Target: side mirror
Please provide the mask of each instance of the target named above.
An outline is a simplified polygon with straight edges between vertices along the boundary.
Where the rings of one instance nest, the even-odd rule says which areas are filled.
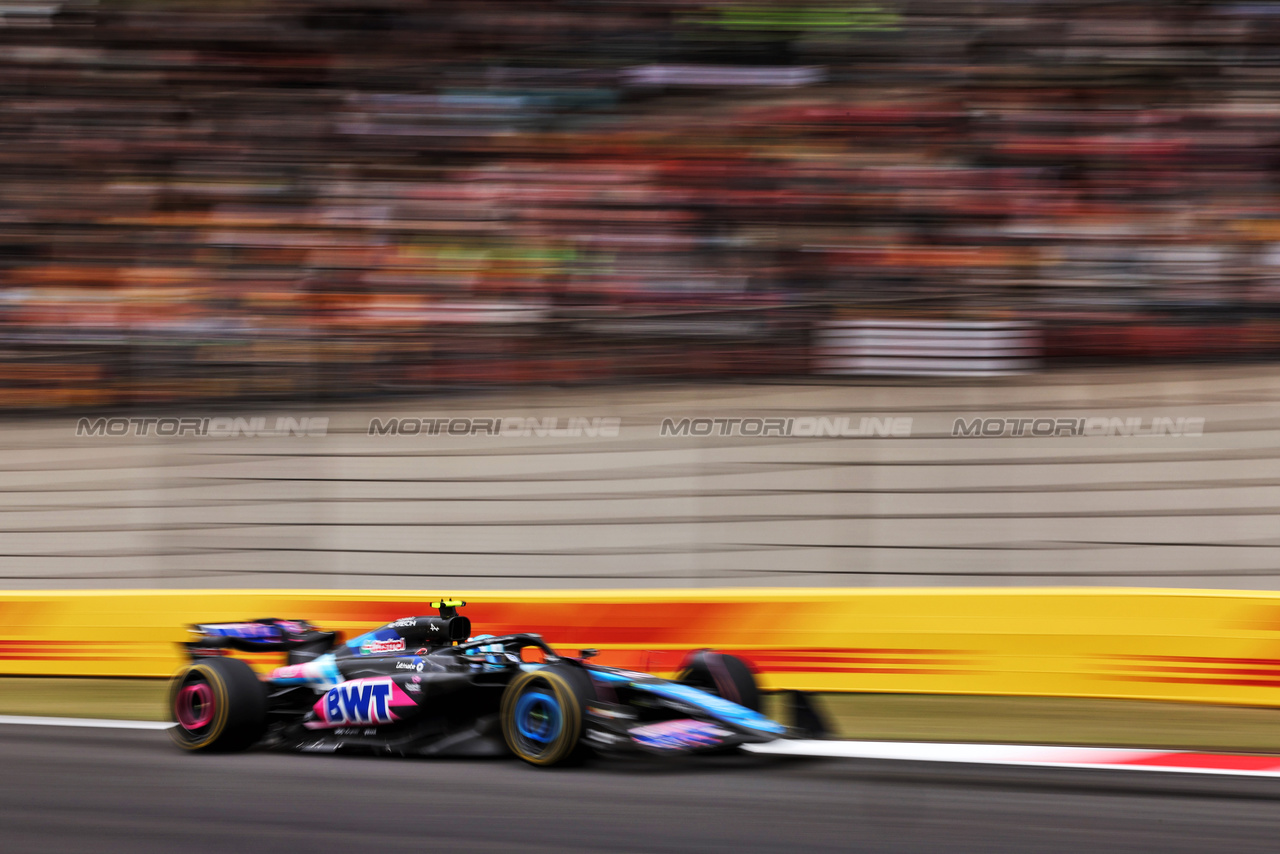
[[[578,656],[583,659],[588,659],[596,657],[598,654],[598,649],[581,649]]]

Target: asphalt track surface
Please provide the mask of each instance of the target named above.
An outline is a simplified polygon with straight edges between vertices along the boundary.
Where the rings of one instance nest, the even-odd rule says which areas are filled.
[[[547,771],[510,760],[428,760],[257,752],[226,756],[187,755],[171,746],[164,732],[0,725],[0,852],[43,852],[419,852],[1075,852],[1084,851],[1225,852],[1273,851],[1280,836],[1280,781],[1111,771],[1046,770],[745,756],[671,762],[594,762],[582,768]]]

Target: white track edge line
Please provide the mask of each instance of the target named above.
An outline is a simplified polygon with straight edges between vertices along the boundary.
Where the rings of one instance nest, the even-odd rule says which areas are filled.
[[[784,740],[757,745],[744,745],[744,749],[757,754],[820,758],[856,758],[876,760],[992,765],[1067,769],[1149,771],[1177,773],[1280,778],[1280,770],[1257,770],[1088,762],[1055,761],[993,757],[940,755],[947,748],[976,748],[987,747],[1005,749],[1008,745],[916,743],[802,740]],[[931,744],[939,748],[940,754],[927,758],[921,757],[919,749]],[[1083,754],[1108,748],[1086,748],[1075,748]],[[897,754],[884,748],[893,746],[908,748]],[[1184,753],[1188,751],[1138,751],[1144,753]]]
[[[83,718],[0,715],[0,724],[39,726],[51,726],[141,730],[166,730],[175,725],[169,722]]]

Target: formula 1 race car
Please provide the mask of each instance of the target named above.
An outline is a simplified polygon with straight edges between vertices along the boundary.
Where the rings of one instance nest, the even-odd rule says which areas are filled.
[[[787,728],[759,713],[760,693],[751,670],[739,658],[706,650],[690,653],[676,682],[591,663],[595,650],[583,650],[578,658],[559,655],[535,633],[472,637],[470,621],[456,612],[462,601],[432,602],[439,615],[401,618],[344,643],[307,622],[271,619],[194,626],[198,638],[184,645],[192,660],[172,678],[169,695],[173,740],[187,750],[232,751],[259,745],[318,751],[363,748],[385,753],[431,755],[492,755],[510,751],[531,764],[549,766],[581,758],[586,752],[664,754],[720,751],[782,737]],[[233,652],[285,651],[288,663],[261,679],[245,661],[228,656]]]

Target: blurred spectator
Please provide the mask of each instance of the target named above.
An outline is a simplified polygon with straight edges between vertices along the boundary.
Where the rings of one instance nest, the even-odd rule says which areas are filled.
[[[1263,2],[945,2],[867,3],[351,0],[0,2],[0,406],[93,405],[255,395],[346,394],[460,383],[605,380],[807,371],[808,325],[833,315],[1039,318],[1050,326],[1049,355],[1195,355],[1280,348],[1280,176],[1279,5]],[[1194,328],[1184,336],[1117,334],[1117,326],[1170,323]]]

